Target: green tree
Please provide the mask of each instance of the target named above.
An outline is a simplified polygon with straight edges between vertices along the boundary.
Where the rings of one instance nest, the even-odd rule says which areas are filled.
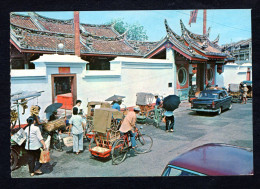
[[[138,23],[133,24],[129,24],[124,22],[123,19],[119,18],[113,20],[108,23],[109,24],[115,23],[114,28],[119,34],[123,34],[126,30],[127,32],[127,39],[130,40],[136,40],[141,41],[148,40],[148,37],[145,30],[143,29],[145,28]]]

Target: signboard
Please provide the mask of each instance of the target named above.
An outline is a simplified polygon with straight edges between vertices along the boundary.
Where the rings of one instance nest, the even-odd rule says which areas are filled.
[[[70,73],[70,67],[61,67],[57,68],[59,69],[59,74],[63,74]]]

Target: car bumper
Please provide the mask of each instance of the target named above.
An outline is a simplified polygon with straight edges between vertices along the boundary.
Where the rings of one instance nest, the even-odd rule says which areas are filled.
[[[193,108],[190,110],[195,111],[208,112],[217,112],[220,110],[218,109],[214,109],[216,110],[210,109],[199,109]]]

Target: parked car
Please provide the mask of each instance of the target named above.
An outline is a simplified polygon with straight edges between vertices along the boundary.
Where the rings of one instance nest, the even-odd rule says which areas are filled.
[[[168,163],[163,172],[161,176],[219,176],[242,175],[253,175],[253,154],[252,150],[236,146],[225,144],[214,143],[210,143],[195,148],[187,152],[182,154]]]
[[[221,114],[223,110],[232,108],[232,103],[231,101],[232,97],[228,95],[227,91],[225,90],[205,90],[201,91],[198,98],[191,101],[191,109],[192,111],[201,112],[216,112],[217,114]]]

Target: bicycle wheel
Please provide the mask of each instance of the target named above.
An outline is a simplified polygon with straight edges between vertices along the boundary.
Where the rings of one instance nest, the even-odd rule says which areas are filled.
[[[53,136],[53,148],[56,150],[61,152],[62,151],[63,151],[62,145],[62,141],[58,133],[55,133]]]
[[[147,117],[151,119],[154,119],[155,115],[155,111],[153,110],[152,110],[147,113]]]
[[[123,139],[120,139],[116,141],[113,145],[111,153],[112,155],[112,164],[113,164],[117,165],[121,163],[125,160],[128,148],[127,144],[126,143]]]
[[[149,152],[153,144],[153,142],[152,138],[148,135],[143,134],[139,133],[138,132],[138,136],[135,138],[137,147],[133,149],[136,151],[135,152],[139,153],[140,154]]]

